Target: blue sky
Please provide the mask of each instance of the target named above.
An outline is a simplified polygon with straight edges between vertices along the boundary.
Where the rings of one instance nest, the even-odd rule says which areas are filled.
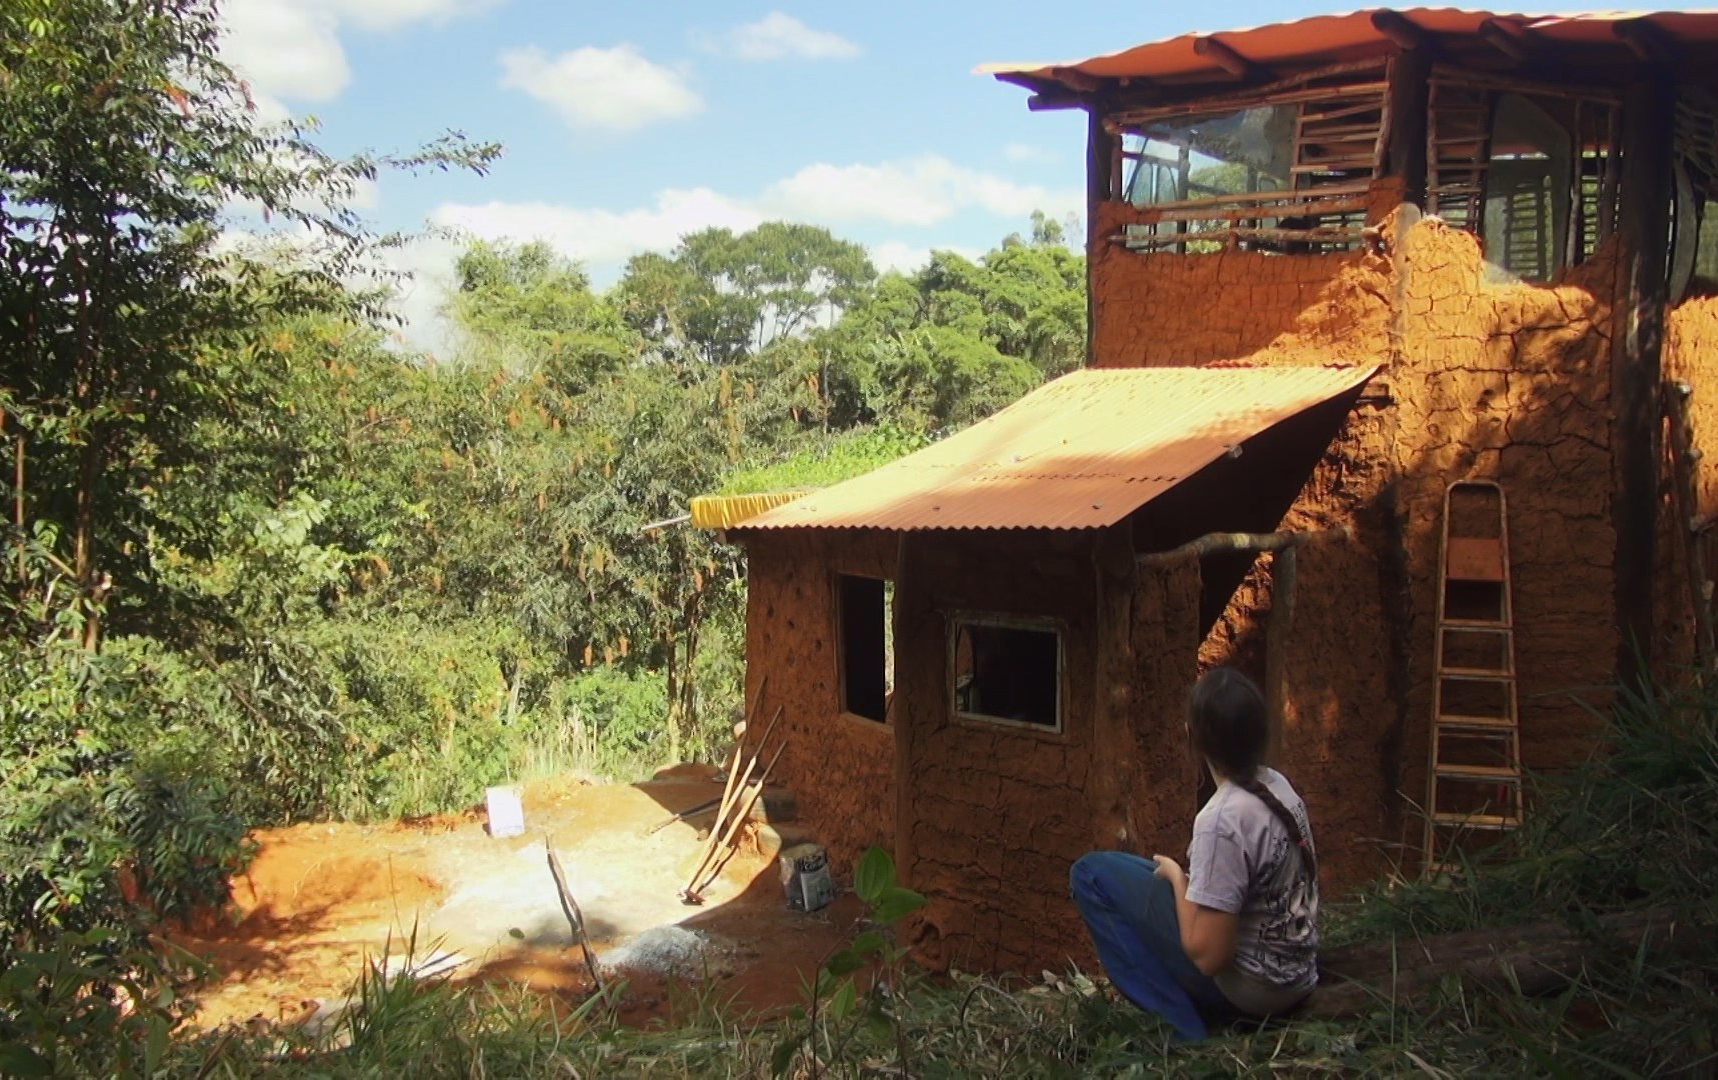
[[[809,220],[868,246],[881,267],[910,268],[936,247],[978,254],[1026,224],[1033,208],[1064,218],[1083,206],[1084,113],[1029,113],[1025,91],[971,73],[981,62],[1073,60],[1195,30],[1230,29],[1344,9],[1310,2],[1166,4],[875,1],[871,4],[619,2],[595,3],[542,0],[227,0],[228,57],[250,80],[266,111],[318,116],[325,148],[335,151],[408,148],[451,128],[505,145],[505,155],[488,176],[385,176],[366,197],[370,215],[386,229],[415,229],[431,224],[491,238],[544,239],[585,264],[599,286],[611,283],[631,253],[670,248],[680,234],[711,224],[743,228],[767,219]],[[441,335],[433,316],[455,245],[428,240],[399,255],[421,278],[404,305],[416,343],[434,347]]]

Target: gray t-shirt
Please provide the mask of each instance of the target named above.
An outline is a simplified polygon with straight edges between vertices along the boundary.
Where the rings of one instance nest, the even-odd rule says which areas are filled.
[[[1234,968],[1217,975],[1218,985],[1233,1003],[1249,1012],[1268,1013],[1287,1008],[1316,985],[1318,887],[1301,852],[1283,822],[1256,796],[1225,780],[1196,817],[1188,858],[1188,897],[1197,905],[1240,916]],[[1280,773],[1261,767],[1257,777],[1291,813],[1310,845],[1312,834],[1304,802]]]

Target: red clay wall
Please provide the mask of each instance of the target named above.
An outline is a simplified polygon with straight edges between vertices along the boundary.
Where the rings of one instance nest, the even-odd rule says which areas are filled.
[[[1071,955],[1085,957],[1085,937],[1066,890],[1070,863],[1093,846],[1095,812],[1091,803],[1098,617],[1091,537],[1077,534],[973,533],[910,534],[897,600],[897,724],[903,725],[901,818],[906,823],[897,852],[907,881],[931,899],[915,932],[916,953],[925,964],[975,970],[1027,970],[1064,965]],[[1063,621],[1066,670],[1063,733],[1055,734],[951,717],[947,663],[948,614],[963,611],[1052,617]]]
[[[895,737],[892,727],[843,712],[837,673],[834,574],[846,573],[890,579],[895,575],[898,545],[893,535],[873,532],[845,533],[804,530],[748,534],[747,701],[755,701],[767,672],[758,722],[765,724],[778,706],[785,709],[777,730],[788,738],[777,772],[795,794],[801,817],[813,826],[842,872],[871,845],[893,847],[895,840]]]
[[[1499,480],[1508,500],[1518,690],[1523,762],[1530,769],[1565,767],[1592,751],[1593,721],[1571,695],[1603,700],[1595,685],[1609,680],[1618,650],[1614,614],[1610,381],[1615,260],[1603,252],[1553,287],[1483,284],[1479,244],[1473,236],[1427,220],[1407,236],[1403,358],[1396,375],[1397,455],[1411,582],[1411,686],[1405,772],[1409,797],[1424,798],[1439,538],[1444,487],[1459,478]]]
[[[1718,297],[1708,296],[1686,300],[1671,312],[1667,320],[1663,367],[1664,379],[1686,382],[1694,389],[1689,406],[1694,445],[1703,455],[1696,469],[1697,499],[1686,514],[1707,517],[1718,515]],[[1656,618],[1663,631],[1661,646],[1664,664],[1672,669],[1694,660],[1693,634],[1694,595],[1690,587],[1691,577],[1686,559],[1687,531],[1674,501],[1666,497],[1660,537]],[[1707,533],[1704,570],[1708,578],[1718,571],[1718,546]],[[1665,479],[1667,492],[1674,481],[1667,465]]]
[[[1388,841],[1419,842],[1412,805],[1424,802],[1442,491],[1449,482],[1470,477],[1500,480],[1510,500],[1524,759],[1530,768],[1562,766],[1590,748],[1591,722],[1565,691],[1606,678],[1616,655],[1611,572],[1609,371],[1613,265],[1608,256],[1592,260],[1557,288],[1484,284],[1477,240],[1427,220],[1399,245],[1391,224],[1384,231],[1393,253],[1340,256],[1138,255],[1101,241],[1091,254],[1096,313],[1095,363],[1103,365],[1374,363],[1386,365],[1368,394],[1387,400],[1359,405],[1284,522],[1296,530],[1348,525],[1355,540],[1315,545],[1301,552],[1294,628],[1282,657],[1287,687],[1281,765],[1307,796],[1326,857],[1327,886],[1336,892],[1377,872],[1391,856]],[[1200,666],[1234,661],[1263,675],[1263,632],[1271,604],[1269,558],[1263,558],[1200,649]],[[1128,211],[1106,207],[1099,238],[1117,230]]]
[[[1139,254],[1101,238],[1116,234],[1135,213],[1124,204],[1108,203],[1098,206],[1097,246],[1089,252],[1095,319],[1093,343],[1094,366],[1107,367],[1194,365],[1244,360],[1250,363],[1377,363],[1384,357],[1388,331],[1388,260],[1374,256],[1352,255],[1290,257],[1241,252],[1205,255]]]

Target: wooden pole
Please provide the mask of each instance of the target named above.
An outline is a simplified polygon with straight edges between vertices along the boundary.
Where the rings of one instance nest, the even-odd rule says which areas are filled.
[[[737,810],[729,822],[721,841],[715,851],[722,852],[731,848],[734,844],[739,828],[748,817],[760,797],[777,762],[786,748],[785,738],[756,781],[750,785],[744,797],[736,804]],[[694,878],[694,885],[688,891],[695,897],[714,880],[725,860],[720,855],[708,869],[710,875],[704,879],[701,886],[697,884],[698,878],[705,872],[703,867]]]
[[[1345,539],[1351,536],[1351,530],[1344,525],[1333,529],[1301,532],[1287,531],[1260,534],[1242,533],[1210,533],[1171,550],[1141,554],[1136,558],[1140,566],[1163,566],[1187,559],[1200,558],[1217,553],[1282,551],[1287,548],[1303,545],[1314,540]]]
[[[1614,595],[1618,637],[1617,675],[1642,685],[1650,677],[1654,634],[1654,575],[1661,418],[1659,401],[1666,302],[1666,273],[1672,179],[1674,88],[1659,77],[1645,77],[1630,85],[1624,93],[1620,231],[1627,245],[1620,279],[1619,324],[1613,338],[1611,384],[1613,409],[1614,487],[1612,514],[1616,538]]]
[[[1388,94],[1385,169],[1402,184],[1402,200],[1425,209],[1428,174],[1428,118],[1431,60],[1430,49],[1415,48],[1399,53],[1390,60],[1388,70]]]
[[[1088,122],[1085,274],[1087,300],[1086,367],[1094,367],[1096,358],[1097,304],[1093,274],[1094,263],[1099,255],[1100,213],[1102,206],[1113,198],[1119,197],[1122,179],[1119,161],[1120,136],[1111,134],[1105,126],[1102,105],[1096,100],[1088,105]]]

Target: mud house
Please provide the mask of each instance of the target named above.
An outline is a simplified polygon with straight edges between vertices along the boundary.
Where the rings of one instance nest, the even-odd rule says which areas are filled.
[[[1705,534],[1718,483],[1698,453],[1718,431],[1718,184],[1718,16],[1666,12],[1546,17],[1430,9],[1371,10],[1227,33],[1193,34],[1071,64],[989,70],[1031,92],[1031,109],[1083,109],[1089,117],[1087,242],[1091,335],[1088,368],[1044,387],[991,419],[872,474],[811,495],[702,505],[695,516],[745,546],[749,556],[748,691],[784,707],[793,742],[782,763],[807,818],[841,861],[882,843],[933,902],[915,935],[922,956],[975,968],[1034,970],[1085,949],[1065,888],[1068,862],[1093,846],[1178,851],[1201,793],[1179,710],[1202,666],[1235,662],[1264,681],[1277,712],[1276,755],[1313,804],[1329,889],[1337,891],[1396,862],[1407,867],[1521,819],[1520,768],[1554,768],[1594,749],[1593,721],[1575,699],[1619,678],[1712,654]]]

